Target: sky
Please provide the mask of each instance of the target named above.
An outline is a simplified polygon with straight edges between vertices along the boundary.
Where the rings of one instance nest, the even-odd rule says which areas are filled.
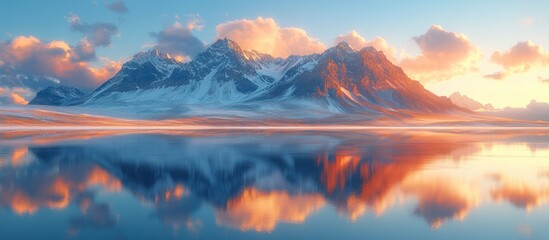
[[[104,0],[53,0],[47,1],[9,0],[0,2],[0,104],[23,104],[32,99],[37,91],[47,86],[62,84],[90,91],[114,75],[123,63],[139,52],[155,48],[167,53],[181,61],[188,61],[218,38],[231,38],[244,48],[254,49],[280,57],[317,53],[346,40],[355,50],[369,45],[383,51],[392,62],[402,67],[410,77],[419,81],[428,89],[439,95],[447,96],[457,91],[483,103],[490,103],[497,107],[526,107],[532,100],[549,103],[549,44],[549,1],[524,0],[448,1],[373,1],[360,0],[316,1],[264,0],[260,1],[242,0],[223,1],[201,0],[160,0],[156,1]]]

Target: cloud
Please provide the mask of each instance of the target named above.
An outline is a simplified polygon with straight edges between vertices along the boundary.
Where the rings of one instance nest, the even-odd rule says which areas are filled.
[[[501,80],[506,78],[507,76],[508,75],[504,72],[495,72],[491,74],[487,74],[483,76],[486,78],[497,80]]]
[[[217,39],[228,38],[238,43],[244,49],[252,49],[278,57],[286,57],[290,55],[305,55],[315,53],[319,53],[325,50],[326,46],[318,40],[311,37],[302,28],[288,27],[280,27],[273,18],[267,18],[259,17],[253,20],[244,19],[227,22],[216,26]]]
[[[116,73],[120,67],[120,63],[104,59],[104,65],[98,68],[92,67],[86,62],[74,61],[80,50],[72,47],[64,41],[54,41],[44,42],[33,36],[19,36],[5,42],[0,42],[0,59],[3,63],[0,67],[0,74],[2,81],[1,87],[8,85],[33,88],[32,85],[43,85],[44,82],[73,86],[81,88],[90,89],[95,87],[102,83]]]
[[[67,18],[70,25],[70,29],[74,31],[82,33],[89,42],[95,46],[111,46],[111,40],[113,35],[118,34],[118,29],[115,25],[111,23],[99,22],[93,24],[89,24],[81,21],[79,17],[74,14],[70,14]]]
[[[74,54],[72,60],[77,62],[82,61],[92,61],[97,59],[95,52],[95,47],[85,38],[84,38],[80,40],[80,41],[74,48]]]
[[[16,87],[18,88],[12,88],[0,87],[0,104],[12,104],[25,105],[29,102],[28,101],[27,99],[34,95],[34,93],[28,89],[24,88]]]
[[[106,47],[111,45],[112,40],[112,36],[118,34],[118,28],[114,24],[108,23],[99,22],[92,24],[85,23],[80,20],[79,16],[71,13],[67,18],[71,30],[82,33],[83,35],[82,39],[79,42],[73,49],[74,53],[72,56],[72,60],[76,62],[86,61],[93,61],[97,59],[95,51],[95,47]]]
[[[201,18],[199,14],[189,14],[191,15],[187,15],[187,29],[191,30],[189,31],[196,30],[202,30],[204,26],[204,22],[202,18]]]
[[[87,200],[85,204],[89,204],[86,209],[81,216],[71,218],[69,221],[70,228],[70,232],[77,232],[81,229],[87,228],[96,229],[106,229],[115,227],[117,223],[117,218],[111,213],[110,206],[105,203],[99,203],[91,202],[91,200]]]
[[[266,192],[252,188],[248,188],[243,190],[240,196],[227,202],[226,208],[216,211],[216,222],[222,225],[236,227],[243,231],[254,230],[258,232],[272,232],[280,222],[298,223],[302,223],[306,220],[308,216],[317,211],[325,205],[325,200],[321,195],[315,194],[308,194],[292,195],[284,191],[274,191]]]
[[[118,0],[110,3],[105,3],[105,6],[110,10],[117,13],[122,14],[128,13],[128,8],[127,8],[122,0]]]
[[[489,114],[494,115],[500,117],[523,120],[529,120],[536,121],[540,120],[545,121],[549,121],[549,103],[541,102],[537,102],[536,100],[532,100],[526,107],[522,108],[507,108],[497,111],[491,113]]]
[[[187,60],[195,56],[199,53],[205,50],[205,44],[199,39],[192,34],[192,30],[198,28],[198,22],[191,23],[184,25],[177,21],[174,24],[167,26],[161,31],[157,33],[151,33],[151,36],[157,40],[153,47],[160,51],[169,54],[179,61]]]
[[[497,51],[492,54],[491,59],[492,62],[503,67],[504,71],[498,72],[491,74],[485,75],[486,78],[502,79],[511,74],[525,72],[535,67],[547,65],[549,62],[549,53],[545,51],[540,45],[536,45],[531,41],[526,41],[522,42],[519,42],[506,52]]]
[[[426,81],[431,80],[446,80],[456,76],[478,71],[477,62],[481,55],[479,51],[464,34],[447,31],[442,27],[434,24],[426,33],[413,38],[422,53],[414,57],[408,57],[403,59],[400,64],[408,74],[417,79]]]
[[[357,32],[354,29],[346,34],[337,36],[334,40],[334,45],[344,41],[348,43],[354,50],[359,50],[365,47],[374,47],[376,50],[381,51],[387,56],[387,58],[394,62],[395,61],[396,49],[389,46],[385,39],[381,37],[377,37],[369,42],[364,38]]]

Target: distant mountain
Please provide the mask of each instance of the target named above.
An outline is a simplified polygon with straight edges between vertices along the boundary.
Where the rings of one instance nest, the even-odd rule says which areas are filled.
[[[50,86],[38,92],[35,98],[31,100],[28,104],[31,105],[47,105],[64,106],[81,104],[84,99],[86,95],[78,89],[72,87],[62,86],[58,86],[56,87]]]
[[[475,100],[470,98],[465,95],[461,95],[459,92],[455,92],[449,97],[454,104],[461,107],[468,109],[472,111],[492,111],[496,109],[490,104],[483,104]]]
[[[156,107],[193,107],[200,110],[204,107],[217,109],[260,110],[266,111],[279,109],[308,110],[331,112],[358,112],[382,115],[416,112],[429,113],[443,113],[466,110],[455,105],[447,98],[438,96],[425,89],[419,82],[410,79],[401,68],[392,64],[383,53],[370,47],[357,51],[344,42],[321,53],[304,56],[291,56],[287,58],[277,58],[251,50],[243,50],[234,42],[228,39],[222,39],[215,42],[191,61],[186,63],[179,63],[168,55],[155,50],[140,53],[123,65],[122,69],[113,77],[87,96],[84,105],[98,107],[121,106]]]

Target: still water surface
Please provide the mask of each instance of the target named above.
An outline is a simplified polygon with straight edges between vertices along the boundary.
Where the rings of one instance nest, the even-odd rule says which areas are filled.
[[[0,239],[320,239],[549,239],[549,133],[530,131],[493,131],[489,132],[388,130],[356,132],[138,132],[95,131],[47,132],[10,131],[0,132]]]

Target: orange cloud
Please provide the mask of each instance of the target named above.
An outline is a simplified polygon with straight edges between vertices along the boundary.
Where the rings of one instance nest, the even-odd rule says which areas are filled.
[[[534,67],[543,66],[549,63],[549,53],[547,52],[539,45],[534,44],[533,42],[528,40],[529,41],[519,42],[506,52],[497,51],[492,54],[491,59],[492,62],[499,65],[504,68],[504,71],[491,74],[485,75],[486,78],[499,79],[503,79],[509,75],[509,74],[525,72]]]
[[[499,184],[489,193],[495,201],[506,201],[512,204],[516,207],[525,209],[527,212],[546,203],[549,199],[549,188],[543,178],[545,174],[539,174],[538,178],[530,179],[522,177],[518,178],[507,174],[502,173],[494,176],[494,180]]]
[[[377,37],[369,42],[364,38],[357,32],[353,30],[344,35],[340,35],[334,39],[334,45],[344,41],[348,43],[354,50],[359,50],[365,47],[373,47],[379,51],[383,51],[387,58],[394,62],[395,62],[396,49],[389,46],[385,39],[381,37]]]
[[[340,151],[341,152],[336,152],[334,161],[331,161],[327,156],[323,156],[317,160],[323,167],[322,177],[321,180],[326,189],[328,193],[333,193],[336,188],[343,189],[346,183],[346,179],[352,174],[356,171],[361,159],[361,157],[358,152],[354,152]]]
[[[30,76],[47,78],[59,80],[63,84],[86,88],[93,88],[104,82],[118,71],[120,64],[115,64],[111,61],[107,62],[103,67],[97,68],[91,67],[87,62],[77,61],[73,60],[77,58],[77,51],[64,41],[58,41],[44,42],[33,36],[19,36],[9,41],[0,44],[0,60],[14,70],[16,75],[20,74]]]
[[[536,207],[541,205],[549,200],[549,188],[542,186],[538,186],[538,184],[529,184],[524,182],[516,181],[512,181],[506,180],[497,188],[492,191],[491,195],[494,200],[499,201],[505,200],[517,207],[523,208],[529,211]]]
[[[42,208],[57,209],[64,209],[73,201],[77,199],[92,186],[99,185],[104,189],[110,191],[116,191],[120,190],[122,186],[120,180],[114,177],[101,168],[96,166],[90,168],[84,165],[72,166],[69,168],[63,168],[57,176],[52,176],[48,174],[42,174],[27,176],[22,179],[9,175],[1,179],[0,184],[0,188],[6,191],[0,191],[0,206],[5,206],[12,210],[18,214],[32,214]],[[13,162],[18,161],[27,154],[27,148],[16,150],[12,155],[12,164],[15,165]],[[83,209],[86,209],[89,204],[81,202]]]
[[[95,185],[99,185],[102,186],[108,190],[112,192],[118,191],[121,190],[122,186],[121,181],[116,178],[112,176],[106,171],[103,169],[98,167],[94,167],[91,171],[88,177],[85,188],[86,187]]]
[[[26,161],[25,157],[27,156],[28,152],[28,148],[24,147],[20,148],[15,149],[12,153],[11,160],[11,165],[14,166],[20,166],[26,163]]]
[[[28,99],[34,95],[30,90],[23,88],[4,88],[0,87],[0,103],[9,104],[13,104],[26,105],[28,102],[27,98]]]
[[[444,80],[473,71],[474,72],[478,71],[477,62],[481,55],[479,51],[464,34],[447,31],[442,26],[434,25],[424,34],[413,38],[420,49],[421,53],[414,57],[408,57],[403,59],[400,64],[403,69],[414,78],[425,81],[434,80]]]
[[[273,18],[267,18],[259,17],[254,20],[244,19],[232,21],[221,24],[216,27],[217,34],[216,38],[228,38],[238,43],[244,49],[251,49],[277,57],[286,57],[290,55],[305,55],[315,53],[319,53],[325,50],[326,46],[318,40],[311,37],[302,28],[288,27],[280,27]]]
[[[322,196],[314,194],[310,194],[291,196],[287,192],[281,191],[264,192],[253,188],[243,190],[243,192],[240,196],[228,202],[225,210],[218,211],[217,218],[217,222],[224,225],[234,226],[244,231],[249,230],[253,230],[261,232],[269,232],[273,231],[279,222],[302,223],[312,213],[324,206],[325,201]]]
[[[18,94],[14,92],[12,92],[11,95],[11,99],[14,104],[25,105],[29,102],[24,98]]]

